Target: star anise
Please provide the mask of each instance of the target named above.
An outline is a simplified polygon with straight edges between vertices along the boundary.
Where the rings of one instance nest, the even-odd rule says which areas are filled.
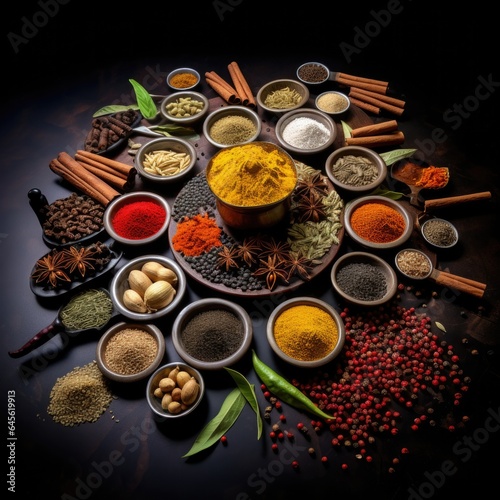
[[[263,240],[262,245],[262,255],[265,257],[271,256],[272,257],[276,257],[277,262],[285,261],[288,257],[288,254],[290,250],[290,244],[286,241],[278,241],[271,237],[271,238],[267,240]]]
[[[253,274],[258,277],[261,276],[265,276],[266,285],[269,290],[273,290],[279,281],[282,281],[286,284],[288,284],[288,274],[283,266],[283,262],[278,260],[276,255],[269,255],[266,260],[260,259],[260,266]]]
[[[322,198],[313,191],[312,191],[307,195],[302,195],[298,201],[297,206],[298,218],[300,222],[304,222],[309,221],[318,222],[326,217],[325,207],[323,203]]]
[[[239,253],[239,248],[234,245],[230,247],[224,245],[222,249],[218,254],[219,258],[218,257],[217,263],[218,267],[225,267],[226,271],[228,271],[232,268],[238,268],[239,266],[237,260]]]
[[[88,270],[95,270],[93,263],[97,260],[94,256],[94,251],[89,247],[82,247],[78,249],[76,246],[71,246],[67,249],[62,249],[62,264],[68,269],[71,274],[77,270],[82,278],[83,278]]]
[[[245,238],[239,246],[238,251],[238,257],[242,258],[248,266],[250,266],[257,261],[257,256],[261,250],[261,246],[257,238]]]
[[[328,194],[329,187],[324,176],[319,172],[313,175],[300,179],[297,184],[295,191],[295,195],[299,197],[303,195],[308,195],[312,191],[322,196]]]
[[[285,263],[285,267],[288,272],[287,280],[289,281],[294,275],[298,275],[301,278],[306,281],[311,278],[310,273],[313,267],[313,262],[308,258],[296,252],[290,252],[287,260]]]
[[[50,284],[54,289],[58,286],[60,282],[71,282],[71,280],[64,270],[65,266],[63,260],[62,252],[58,251],[53,251],[37,261],[34,272],[31,277],[35,280],[35,283],[45,283]]]

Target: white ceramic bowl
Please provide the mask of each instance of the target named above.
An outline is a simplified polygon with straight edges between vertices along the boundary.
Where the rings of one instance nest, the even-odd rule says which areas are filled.
[[[146,399],[152,411],[159,417],[167,419],[175,419],[182,418],[192,413],[199,405],[205,394],[205,383],[202,374],[194,368],[180,361],[169,363],[161,366],[152,374],[148,381],[146,389]],[[159,387],[159,383],[162,378],[168,377],[172,370],[178,367],[182,371],[186,372],[196,379],[199,385],[199,391],[196,400],[185,409],[177,413],[171,413],[167,410],[162,408],[162,399],[154,394],[155,389]]]
[[[149,376],[158,367],[162,360],[165,353],[165,341],[163,333],[155,325],[149,324],[140,324],[136,323],[120,322],[108,329],[101,337],[98,343],[96,351],[96,361],[99,368],[106,377],[114,381],[127,383],[139,381]],[[157,348],[155,357],[147,367],[134,373],[124,373],[109,365],[109,361],[106,356],[106,350],[111,339],[121,332],[128,329],[144,331],[153,338],[156,343]],[[124,354],[130,358],[132,350],[137,351],[138,345],[124,350]]]
[[[345,229],[349,236],[357,243],[372,250],[385,250],[395,248],[406,242],[410,237],[413,231],[414,223],[412,215],[397,201],[384,196],[368,195],[353,200],[347,203],[344,212],[344,218],[343,220]],[[351,218],[356,210],[366,204],[381,204],[391,208],[398,212],[404,220],[404,227],[401,235],[394,240],[380,243],[374,242],[360,236],[353,228],[351,224]],[[377,226],[378,218],[372,223]]]
[[[387,176],[387,167],[384,161],[380,155],[374,151],[368,148],[360,146],[346,146],[335,150],[327,157],[325,164],[325,171],[328,177],[334,185],[342,190],[359,195],[373,191],[383,183]],[[346,161],[346,167],[341,170],[342,176],[334,171],[334,167],[337,162],[344,160],[349,156],[362,159],[358,162],[349,162],[348,167]],[[375,167],[377,174],[375,178],[361,176],[358,171],[366,172],[369,168],[362,163],[367,160]]]
[[[110,293],[114,306],[119,313],[128,318],[135,321],[145,322],[149,322],[169,314],[179,305],[183,298],[186,291],[187,285],[185,274],[183,270],[177,262],[164,256],[158,255],[145,255],[131,260],[129,263],[120,268],[113,278],[110,285]],[[177,290],[172,302],[166,306],[154,312],[144,312],[146,313],[134,312],[126,307],[123,300],[123,294],[129,288],[128,275],[133,270],[140,270],[145,263],[151,261],[157,262],[174,272],[177,276],[177,284],[173,287]]]
[[[267,83],[260,88],[256,96],[257,104],[266,111],[276,114],[282,114],[302,107],[307,104],[310,94],[308,88],[303,83],[296,80],[288,79],[277,79]],[[299,95],[301,99],[296,102],[285,107],[283,107],[266,103],[266,99],[271,95],[277,92],[283,91],[286,89]]]
[[[337,116],[341,115],[347,111],[350,107],[350,100],[348,96],[340,92],[334,91],[328,91],[320,94],[316,97],[315,101],[315,105],[317,109],[332,116]],[[330,107],[329,102],[333,99],[339,103],[334,107]]]
[[[167,75],[166,82],[171,89],[175,91],[182,91],[191,90],[195,88],[200,82],[200,76],[199,72],[192,68],[186,67],[182,67],[176,69],[172,71]],[[196,78],[196,82],[190,86],[178,87],[174,86],[171,82],[171,78],[179,74],[188,74],[192,75]]]
[[[112,201],[106,208],[103,219],[104,227],[111,238],[118,242],[126,245],[135,246],[148,244],[153,242],[165,235],[169,225],[171,217],[171,209],[166,199],[159,195],[145,191],[137,191],[120,195]],[[153,203],[163,209],[165,213],[165,218],[162,225],[155,233],[143,238],[129,238],[120,233],[116,230],[113,222],[117,212],[125,207],[133,204],[144,202]],[[142,218],[142,223],[137,225],[138,230],[145,229],[144,222]],[[132,227],[129,223],[128,230],[132,231]]]
[[[187,140],[177,137],[166,137],[152,140],[146,143],[138,150],[134,159],[134,165],[139,175],[144,179],[149,182],[164,184],[174,183],[186,178],[192,172],[197,160],[197,154],[193,145]],[[189,162],[181,167],[178,172],[172,173],[165,169],[161,168],[162,163],[158,163],[159,170],[155,173],[146,169],[145,162],[147,156],[155,151],[161,151],[163,150],[172,155],[179,153],[184,154],[189,156]],[[165,157],[165,162],[169,159]]]
[[[276,125],[275,130],[276,136],[280,145],[289,152],[298,154],[307,155],[318,153],[324,151],[333,145],[337,135],[337,128],[335,122],[326,114],[315,109],[308,109],[300,108],[293,111],[288,112],[281,116]],[[325,139],[320,144],[316,144],[318,131],[324,131]],[[301,119],[307,119],[306,123]],[[293,127],[293,132],[289,127]],[[289,137],[293,137],[293,142]]]
[[[172,330],[172,339],[175,349],[181,358],[188,364],[200,370],[217,370],[234,364],[241,359],[248,350],[253,338],[253,328],[251,318],[242,306],[228,300],[217,298],[207,298],[198,300],[186,306],[176,317]],[[186,344],[183,339],[183,332],[192,320],[202,314],[211,311],[221,311],[231,313],[241,322],[242,334],[242,339],[240,345],[235,347],[232,353],[225,358],[212,361],[205,359],[200,359]],[[217,332],[207,327],[199,345],[204,346],[203,341],[208,342],[210,335],[217,337]],[[199,348],[196,344],[194,349]],[[208,353],[208,347],[206,349]]]
[[[387,302],[393,298],[397,291],[397,277],[395,272],[391,266],[383,259],[370,253],[364,252],[351,252],[339,258],[334,264],[331,271],[331,281],[334,288],[338,295],[350,303],[362,306],[378,306]],[[345,270],[345,267],[350,265],[359,266],[361,271],[359,275],[353,274],[354,268]],[[382,277],[382,281],[375,281],[378,276]],[[353,281],[349,283],[345,279],[350,279]],[[339,272],[342,273],[339,282]],[[376,293],[377,289],[380,293]]]
[[[457,228],[450,222],[441,218],[434,217],[425,221],[421,226],[421,232],[422,236],[428,244],[437,249],[448,249],[454,247],[458,242],[459,237]],[[450,244],[440,244],[439,235],[448,237],[452,240]],[[437,230],[435,235],[431,231],[431,226],[438,224],[442,227]]]
[[[209,101],[207,97],[201,93],[187,90],[180,90],[168,96],[160,103],[160,112],[164,119],[179,125],[190,126],[204,119],[209,110]],[[190,101],[202,104],[197,104],[198,112],[191,114],[186,114],[182,116],[178,114],[173,114],[173,109],[182,108],[189,104]]]
[[[268,319],[267,326],[267,339],[274,352],[283,360],[290,364],[303,368],[313,368],[318,367],[330,362],[337,357],[342,350],[344,345],[346,333],[344,324],[338,312],[329,304],[319,299],[308,297],[297,297],[285,301],[275,308]],[[337,340],[332,350],[323,357],[312,360],[303,360],[292,357],[281,349],[275,337],[275,325],[280,315],[289,309],[298,306],[309,306],[318,308],[330,315],[334,322],[337,330]],[[296,338],[297,343],[301,341],[301,338]],[[311,340],[307,339],[304,342]]]
[[[257,140],[261,132],[262,126],[261,120],[256,112],[251,109],[244,106],[239,106],[229,105],[216,109],[207,116],[203,124],[203,133],[209,143],[216,147],[221,148],[237,145],[246,144]],[[221,141],[221,139],[212,137],[211,132],[212,128],[218,121],[222,119],[226,120],[230,116],[244,117],[251,121],[255,130],[253,134],[243,140],[237,141],[235,137],[226,143]]]

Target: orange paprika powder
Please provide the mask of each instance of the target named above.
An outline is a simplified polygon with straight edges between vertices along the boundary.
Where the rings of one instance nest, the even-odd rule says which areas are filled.
[[[178,223],[176,232],[172,239],[173,249],[188,256],[197,256],[208,251],[214,247],[222,246],[221,237],[221,229],[217,224],[216,220],[208,216],[208,214],[198,214],[193,217],[185,217],[182,221]]]
[[[403,233],[406,226],[404,217],[395,209],[382,203],[373,202],[361,205],[352,212],[350,221],[352,229],[362,238],[373,243],[389,243],[399,238]]]

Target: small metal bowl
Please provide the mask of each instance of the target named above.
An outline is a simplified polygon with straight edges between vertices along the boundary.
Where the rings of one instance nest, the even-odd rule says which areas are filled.
[[[188,141],[184,139],[176,137],[166,137],[152,140],[146,143],[138,150],[134,159],[134,165],[139,175],[145,180],[153,183],[166,184],[175,183],[186,178],[192,172],[197,160],[197,154],[193,145]],[[148,155],[159,150],[171,151],[174,153],[181,153],[189,156],[189,163],[177,172],[171,173],[167,170],[162,171],[161,168],[156,174],[146,169],[144,164]]]
[[[297,297],[285,301],[275,308],[268,319],[266,332],[269,344],[277,356],[288,363],[295,366],[303,368],[313,368],[325,365],[337,357],[342,350],[345,342],[346,333],[344,324],[338,312],[329,304],[319,299],[308,297]],[[283,351],[280,347],[276,339],[274,330],[276,322],[280,315],[289,309],[296,306],[307,306],[316,307],[324,311],[331,316],[335,323],[338,335],[336,343],[332,350],[324,357],[312,360],[303,360],[292,357]],[[295,341],[300,342],[299,338]]]
[[[210,113],[206,118],[203,124],[203,133],[209,143],[218,148],[223,148],[238,145],[246,144],[257,140],[261,132],[262,126],[261,120],[256,112],[251,109],[244,106],[232,106],[224,106]],[[218,141],[211,136],[212,127],[220,120],[232,116],[236,116],[246,118],[250,120],[255,128],[255,132],[244,140],[238,141],[233,141],[226,143]]]
[[[330,72],[327,66],[322,63],[316,62],[308,62],[301,65],[297,70],[297,78],[302,82],[307,85],[315,86],[326,82],[330,77]],[[310,68],[315,69],[316,77],[319,73],[325,77],[323,78],[316,78],[312,79],[309,77],[311,73],[306,71]]]
[[[219,155],[228,148],[223,149],[212,157],[207,165],[206,172],[207,182],[209,187],[215,196],[217,209],[220,216],[227,225],[236,229],[250,230],[251,229],[263,229],[271,227],[282,221],[289,212],[291,205],[291,197],[296,186],[298,177],[295,163],[288,153],[278,146],[272,143],[263,141],[261,142],[256,141],[252,146],[260,146],[267,152],[271,154],[279,153],[283,163],[286,162],[295,174],[296,180],[290,192],[286,193],[282,198],[271,203],[250,206],[236,205],[230,203],[222,198],[218,192],[215,192],[211,186],[210,178],[214,163]],[[233,147],[245,148],[245,145]],[[254,181],[258,182],[257,177]]]
[[[206,96],[198,92],[186,90],[180,90],[168,96],[160,103],[160,112],[164,119],[177,124],[182,125],[189,126],[201,121],[208,114],[209,108],[209,101]],[[181,116],[172,114],[168,106],[184,103],[189,100],[200,103],[202,107],[194,114],[188,114]]]
[[[233,302],[224,299],[216,298],[207,298],[198,300],[186,306],[176,317],[172,330],[172,339],[174,347],[181,358],[190,365],[200,370],[218,370],[224,367],[233,365],[243,357],[250,347],[253,337],[253,328],[251,318],[243,307]],[[243,333],[243,338],[241,343],[237,349],[230,355],[226,358],[213,361],[199,359],[192,355],[192,351],[186,347],[182,339],[182,333],[190,321],[197,316],[205,312],[214,311],[226,311],[236,316],[242,325]]]
[[[131,246],[137,246],[149,244],[164,236],[168,228],[171,218],[171,209],[166,199],[159,195],[145,191],[137,191],[123,194],[114,199],[106,208],[103,221],[105,229],[111,238],[120,243]],[[163,208],[166,215],[163,223],[159,230],[153,234],[147,237],[139,239],[134,239],[128,238],[118,233],[115,229],[113,222],[115,216],[118,211],[131,204],[142,202],[151,202]]]
[[[165,339],[163,334],[156,325],[148,324],[143,324],[120,322],[108,329],[101,337],[98,343],[96,351],[96,361],[99,368],[104,375],[108,378],[115,381],[129,383],[139,381],[151,375],[161,362],[165,353]],[[111,339],[120,332],[127,329],[136,329],[145,332],[153,337],[157,345],[157,352],[155,358],[149,366],[141,371],[129,374],[120,373],[109,366],[109,362],[106,358],[106,349]]]
[[[170,72],[167,76],[166,81],[167,85],[174,91],[182,91],[191,90],[195,88],[200,82],[200,76],[199,72],[192,68],[183,67],[174,70]],[[179,74],[188,74],[192,75],[196,78],[196,82],[192,85],[184,87],[178,87],[174,86],[171,82],[172,78]]]
[[[124,316],[135,321],[149,322],[169,314],[180,304],[186,292],[187,284],[185,273],[178,263],[173,260],[161,255],[145,255],[140,257],[133,259],[127,264],[119,269],[113,278],[110,285],[110,293],[115,309]],[[131,310],[124,305],[123,298],[123,294],[129,287],[128,279],[129,273],[133,270],[140,270],[145,263],[151,261],[157,262],[174,272],[177,276],[176,293],[172,302],[165,307],[154,312],[139,313]]]
[[[326,160],[325,165],[325,171],[328,177],[334,185],[342,190],[359,195],[373,191],[383,183],[387,175],[387,166],[381,156],[374,151],[368,148],[360,146],[346,146],[338,149],[331,153]],[[367,160],[376,167],[377,173],[377,177],[370,182],[360,185],[356,184],[355,180],[359,178],[359,172],[352,170],[347,171],[352,172],[351,176],[345,178],[345,180],[356,179],[351,183],[341,181],[334,173],[333,168],[338,161],[347,156],[360,157]]]
[[[331,281],[334,289],[338,295],[350,303],[362,306],[378,306],[387,302],[393,298],[397,291],[397,277],[395,272],[391,266],[383,259],[375,255],[365,252],[351,252],[339,258],[334,264],[331,271]],[[358,264],[369,265],[382,274],[385,281],[385,292],[382,297],[372,300],[361,298],[361,290],[359,294],[351,292],[339,283],[338,276],[340,271],[350,264]],[[362,283],[363,287],[363,291],[371,290],[379,284],[368,282]]]
[[[409,212],[400,204],[395,200],[383,196],[367,195],[353,200],[347,203],[344,212],[344,226],[347,233],[354,241],[363,246],[372,250],[385,250],[395,248],[406,242],[410,237],[412,233],[414,225],[413,219]],[[392,241],[379,243],[371,241],[361,237],[353,228],[351,224],[351,218],[355,210],[366,204],[372,203],[383,204],[397,211],[403,217],[405,226],[401,235]]]
[[[148,381],[146,389],[146,399],[152,411],[159,417],[167,419],[176,419],[185,417],[193,412],[199,405],[205,394],[205,383],[202,375],[196,368],[179,361],[169,363],[161,366],[152,374]],[[162,378],[166,378],[174,368],[179,368],[180,371],[184,371],[191,375],[198,383],[199,387],[199,391],[195,402],[190,405],[185,409],[178,413],[171,413],[167,410],[162,408],[162,399],[154,395],[155,389],[159,387],[159,383]]]
[[[298,81],[290,79],[279,79],[268,82],[259,89],[256,97],[257,103],[264,110],[274,114],[282,114],[302,107],[307,103],[310,94],[308,88],[302,83]],[[294,104],[284,108],[269,106],[266,102],[268,96],[278,91],[285,89],[286,88],[300,94],[300,100]]]
[[[458,242],[459,236],[458,231],[454,225],[445,219],[433,217],[427,220],[421,225],[421,233],[426,242],[433,247],[439,249],[448,249],[454,247]],[[439,240],[439,236],[449,238],[450,242],[449,244],[440,244]],[[438,234],[433,234],[431,231],[432,227],[436,228],[438,224]]]
[[[349,110],[350,106],[350,100],[348,96],[340,92],[334,91],[328,91],[320,94],[316,97],[315,101],[315,105],[318,110],[323,112],[331,116],[338,116],[343,114]],[[330,97],[334,97],[345,104],[334,109],[329,108],[327,104],[327,99]]]
[[[298,154],[307,155],[318,153],[324,151],[333,145],[337,135],[337,128],[335,123],[329,116],[322,112],[314,109],[301,109],[303,108],[285,113],[278,121],[275,128],[276,137],[280,145],[289,152]],[[303,118],[313,120],[327,129],[327,138],[319,145],[308,147],[301,147],[287,142],[287,127],[291,125],[294,121]]]

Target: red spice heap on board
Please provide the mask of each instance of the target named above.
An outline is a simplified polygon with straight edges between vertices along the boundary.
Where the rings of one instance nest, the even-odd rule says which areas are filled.
[[[164,208],[156,203],[149,201],[141,201],[127,204],[117,210],[112,219],[112,224],[114,229],[118,235],[124,238],[135,240],[145,239],[157,233],[164,224],[166,216],[166,212]]]
[[[198,214],[191,218],[186,217],[178,224],[176,233],[172,239],[173,248],[177,251],[189,256],[198,256],[214,247],[222,246],[221,238],[221,229],[219,228],[215,219],[209,217],[208,214]]]

